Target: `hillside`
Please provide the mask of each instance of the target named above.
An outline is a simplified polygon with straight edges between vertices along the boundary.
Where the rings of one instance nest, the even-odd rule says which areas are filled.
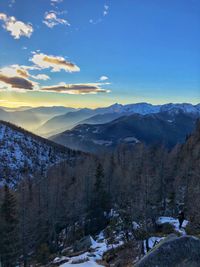
[[[9,123],[8,122],[0,121],[0,181],[2,182],[7,181],[12,184],[15,184],[24,177],[26,178],[30,178],[34,176],[40,176],[45,174],[49,167],[60,162],[65,160],[69,161],[73,161],[75,153],[69,149],[65,148],[50,141],[35,135]]]
[[[107,150],[112,150],[122,144],[133,145],[139,142],[144,143],[148,145],[153,144],[160,144],[165,146],[170,149],[178,143],[183,143],[187,135],[191,133],[194,129],[195,123],[198,116],[197,114],[185,113],[177,110],[174,112],[163,112],[152,114],[143,115],[137,114],[121,117],[115,120],[105,124],[90,125],[88,124],[79,125],[74,128],[73,129],[51,137],[50,139],[58,143],[74,149],[78,149],[91,152],[97,152]]]
[[[87,109],[81,109],[81,110],[73,112],[71,112],[61,115],[56,116],[52,118],[45,123],[40,127],[36,131],[39,135],[46,136],[52,135],[63,131],[67,129],[71,129],[73,126],[77,124],[81,121],[92,116],[93,112],[93,110]]]
[[[63,263],[69,264],[82,262],[84,265],[90,262],[95,263],[97,253],[99,259],[104,259],[103,266],[118,261],[119,257],[123,267],[142,256],[141,251],[147,249],[141,245],[146,243],[149,239],[150,248],[154,246],[154,241],[158,242],[168,234],[176,231],[178,235],[188,233],[196,235],[200,233],[199,221],[200,217],[199,208],[199,166],[200,144],[200,129],[198,124],[195,132],[188,137],[185,143],[174,148],[170,152],[161,146],[147,146],[139,142],[134,146],[121,146],[112,153],[106,153],[98,158],[88,155],[70,165],[63,161],[50,168],[46,176],[38,182],[36,174],[36,179],[26,179],[16,187],[19,213],[19,228],[18,232],[23,241],[23,245],[29,255],[30,262],[40,261],[42,266],[46,266],[51,262],[53,267],[52,255],[42,254],[44,250],[53,251],[53,256],[57,255],[55,261],[59,266]],[[186,221],[184,229],[179,229],[177,217],[179,210],[184,208]],[[94,237],[88,247],[79,247],[81,238],[88,241],[88,234]],[[159,217],[162,224],[172,223],[174,227],[168,225],[163,230],[155,223]],[[118,250],[107,251],[109,246]],[[132,233],[127,239],[126,232]],[[131,227],[136,225],[138,232]],[[126,257],[128,250],[130,259]],[[42,253],[39,258],[38,250]],[[40,142],[45,139],[38,138]],[[26,259],[25,253],[22,260]],[[95,243],[98,247],[92,247]],[[44,258],[47,264],[43,263]]]

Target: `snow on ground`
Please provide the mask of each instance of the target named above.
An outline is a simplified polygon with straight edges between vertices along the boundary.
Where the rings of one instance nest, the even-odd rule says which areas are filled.
[[[109,250],[113,248],[115,248],[122,245],[121,237],[117,238],[118,242],[117,244],[110,244],[108,245],[104,236],[103,232],[100,232],[95,241],[91,236],[91,247],[90,247],[92,252],[86,252],[78,256],[70,257],[65,257],[57,258],[53,261],[56,263],[63,262],[63,259],[64,260],[68,261],[65,263],[60,265],[60,267],[96,267],[103,266],[98,264],[96,261],[101,260],[104,253]],[[159,226],[165,223],[169,223],[173,225],[175,230],[183,235],[187,234],[186,233],[184,228],[185,228],[188,222],[186,219],[183,223],[183,228],[179,229],[179,220],[172,217],[159,217],[156,222]],[[148,239],[148,244],[150,249],[151,249],[162,240],[166,237],[159,237],[153,236]],[[133,222],[133,228],[135,229],[139,228],[139,225],[135,222]],[[145,254],[147,253],[146,244],[146,240],[144,240],[144,250]]]
[[[25,172],[29,171],[28,172],[31,178],[34,174],[44,173],[47,171],[49,167],[60,162],[64,160],[70,160],[69,155],[50,143],[46,142],[42,139],[14,126],[1,122],[0,123],[0,159],[1,157],[0,166],[0,182],[3,182],[4,180],[9,178],[10,182],[14,184],[22,178]]]
[[[111,146],[113,142],[108,140],[92,140],[93,143],[98,145],[107,146]]]
[[[186,235],[185,229],[188,223],[187,219],[186,221],[185,219],[182,225],[182,227],[183,228],[179,229],[179,223],[178,219],[171,217],[159,217],[156,222],[159,225],[161,225],[165,223],[169,223],[174,226],[174,229],[178,232],[183,235]]]
[[[153,237],[155,236],[151,237],[148,239],[148,244],[150,249],[151,249],[156,245],[162,240],[165,238],[163,237]],[[144,252],[146,255],[147,251],[146,244],[146,240],[143,241],[144,247]]]
[[[91,236],[91,244],[92,242],[91,249],[95,250],[92,252],[86,252],[78,256],[73,257],[69,258],[65,257],[66,260],[68,260],[68,262],[61,265],[59,266],[62,267],[91,267],[95,267],[104,266],[97,264],[96,260],[101,260],[104,253],[109,250],[113,248],[115,248],[123,244],[122,240],[121,242],[120,240],[119,243],[115,244],[107,244],[103,232],[99,232],[101,233],[97,236],[96,242]],[[58,262],[65,258],[57,258],[53,261],[60,263]],[[81,263],[79,262],[84,261]]]
[[[166,217],[162,216],[164,217],[159,217],[156,222],[158,226],[159,225],[162,225],[166,223],[168,223],[174,226],[175,231],[179,232],[182,235],[186,235],[186,233],[185,229],[188,223],[187,219],[186,221],[185,219],[183,223],[181,229],[179,229],[179,223],[178,219],[171,217]],[[161,241],[165,237],[157,237],[153,236],[148,239],[149,245],[150,250],[152,248]],[[144,251],[145,255],[147,253],[146,244],[146,240],[144,240]]]
[[[74,264],[66,263],[60,266],[61,267],[73,267],[71,266],[76,267],[105,267],[102,265],[100,265],[93,261],[89,261],[82,263],[78,264]]]

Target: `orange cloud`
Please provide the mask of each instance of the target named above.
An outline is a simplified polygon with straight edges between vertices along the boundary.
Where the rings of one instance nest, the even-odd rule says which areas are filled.
[[[75,64],[70,62],[64,58],[50,55],[46,55],[42,53],[34,53],[33,57],[30,60],[35,64],[42,69],[51,68],[53,72],[58,72],[62,70],[64,70],[67,72],[76,72],[80,71],[80,68],[76,65]]]

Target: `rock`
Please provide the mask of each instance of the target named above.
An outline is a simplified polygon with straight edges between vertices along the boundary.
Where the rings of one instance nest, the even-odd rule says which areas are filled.
[[[74,252],[83,251],[85,251],[89,249],[92,245],[92,241],[90,236],[89,235],[84,237],[78,241],[76,241],[73,247]]]
[[[200,267],[200,239],[192,236],[184,236],[178,237],[174,234],[171,234],[156,246],[146,255],[138,262],[133,266],[136,267],[192,267]]]

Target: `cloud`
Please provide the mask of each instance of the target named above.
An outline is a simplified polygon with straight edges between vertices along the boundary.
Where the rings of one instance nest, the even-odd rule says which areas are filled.
[[[59,4],[63,2],[63,0],[51,0],[51,4]]]
[[[44,69],[51,68],[53,72],[58,72],[62,70],[64,70],[67,72],[76,72],[80,71],[80,68],[76,65],[75,64],[68,61],[64,58],[62,57],[58,57],[50,55],[46,55],[42,53],[34,53],[32,58],[29,60],[31,61],[37,66],[42,69]]]
[[[39,74],[34,76],[32,75],[31,77],[38,80],[47,80],[51,78],[47,75],[43,74]]]
[[[13,6],[16,2],[16,0],[10,0],[9,5],[10,8],[13,7]]]
[[[24,78],[31,78],[39,80],[47,80],[51,78],[49,76],[45,74],[31,75],[29,72],[29,70],[41,70],[37,67],[31,66],[26,66],[22,65],[22,66],[15,64],[16,65],[11,65],[7,67],[2,68],[0,69],[0,73],[6,75],[13,77],[14,76],[18,76]]]
[[[108,14],[109,6],[108,5],[104,5],[103,16],[109,15]]]
[[[103,17],[107,16],[109,12],[109,6],[105,4],[103,7],[103,14],[97,19],[90,19],[89,22],[90,23],[95,25],[101,23],[103,21]]]
[[[14,39],[18,39],[22,36],[29,37],[31,36],[33,32],[33,28],[31,24],[29,23],[25,23],[21,21],[15,20],[17,19],[13,16],[10,17],[3,13],[0,13],[0,20],[4,21],[3,22],[3,28],[9,32],[10,32],[11,36],[15,37],[14,38]]]
[[[74,84],[70,84],[60,83],[60,84],[53,86],[42,87],[41,90],[42,91],[54,92],[58,93],[75,94],[92,94],[103,93],[107,93],[111,91],[104,89],[100,86],[104,85],[100,83],[92,83]]]
[[[96,20],[90,19],[89,22],[90,23],[95,25],[102,22],[102,19],[100,18]]]
[[[33,90],[35,86],[35,83],[31,81],[20,76],[8,76],[0,73],[0,88],[12,89],[10,88],[18,89]]]
[[[20,89],[29,90],[38,89],[38,83],[32,81],[30,78],[37,80],[47,80],[51,78],[49,76],[45,74],[31,75],[28,70],[35,70],[35,68],[31,66],[9,65],[11,66],[5,67],[0,69],[0,88],[9,89]]]
[[[29,67],[23,66],[22,66],[15,64],[17,65],[11,65],[7,67],[5,67],[0,69],[0,74],[1,74],[13,77],[14,76],[19,76],[23,78],[27,78],[31,76],[30,75],[27,69]]]
[[[60,13],[56,11],[45,12],[43,23],[48,27],[51,28],[55,27],[55,26],[60,24],[63,25],[70,26],[70,23],[66,20],[58,17],[58,16]]]
[[[51,5],[53,6],[57,6],[55,5],[59,4],[63,2],[63,0],[51,0]]]
[[[99,79],[100,81],[104,81],[110,79],[106,76],[101,76]]]
[[[51,0],[52,3],[59,3],[63,2],[63,0]]]

